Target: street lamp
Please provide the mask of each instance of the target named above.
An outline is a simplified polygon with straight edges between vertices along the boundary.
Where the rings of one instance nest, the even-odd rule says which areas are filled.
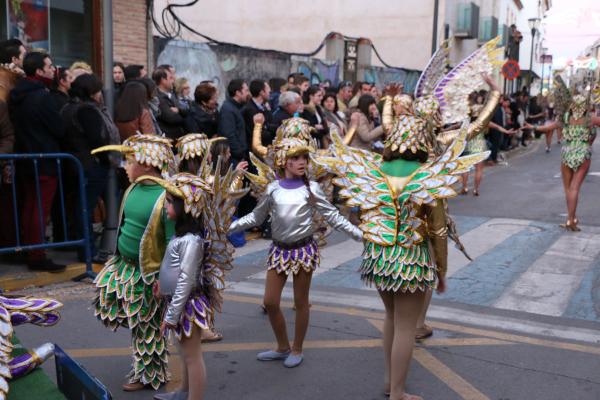
[[[529,28],[531,29],[531,33],[532,39],[531,43],[530,64],[530,73],[528,79],[528,90],[530,90],[533,76],[533,62],[534,42],[535,36],[539,28],[540,24],[540,18],[529,18],[528,21]]]
[[[548,48],[544,47],[542,47],[541,50],[541,59],[542,65],[541,74],[541,78],[540,93],[542,93],[543,95],[544,81],[544,71],[546,55]]]

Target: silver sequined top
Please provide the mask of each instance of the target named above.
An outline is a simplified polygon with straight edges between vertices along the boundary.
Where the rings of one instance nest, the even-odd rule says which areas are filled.
[[[310,236],[314,233],[313,214],[315,210],[322,214],[331,226],[350,235],[356,240],[362,240],[362,231],[347,220],[339,212],[326,198],[319,184],[311,181],[310,185],[315,201],[313,207],[309,203],[309,195],[305,185],[294,189],[288,189],[281,187],[279,181],[274,181],[267,186],[266,193],[259,201],[256,207],[252,212],[232,223],[230,227],[230,232],[245,230],[251,227],[260,225],[267,217],[270,211],[272,217],[271,226],[272,238],[277,241],[290,244]]]
[[[188,233],[180,237],[174,237],[169,243],[166,249],[164,257],[161,264],[159,275],[161,295],[172,297],[167,309],[164,320],[171,325],[176,325],[179,321],[181,314],[190,295],[202,278],[202,264],[204,253],[204,247],[205,241],[200,235]]]

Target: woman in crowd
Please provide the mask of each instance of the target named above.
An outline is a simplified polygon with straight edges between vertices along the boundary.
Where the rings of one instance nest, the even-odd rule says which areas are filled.
[[[190,94],[191,94],[191,90],[189,82],[187,78],[183,77],[176,79],[174,87],[177,99],[181,109],[188,111],[190,110],[192,101]]]
[[[487,142],[485,137],[488,131],[487,127],[468,142],[463,155],[466,155],[480,153],[488,150]],[[470,106],[470,116],[471,122],[475,121],[479,115],[485,104],[485,93],[477,92],[472,92],[469,98]],[[473,196],[479,196],[479,190],[483,174],[484,163],[480,162],[475,165],[474,181]],[[469,172],[462,175],[462,194],[468,194],[468,182]]]
[[[315,127],[315,131],[312,135],[317,141],[320,148],[328,148],[329,142],[327,135],[329,134],[329,129],[321,104],[323,97],[322,89],[317,85],[312,85],[303,93],[304,110],[301,117],[308,120],[311,126]]]
[[[600,126],[600,117],[590,114],[588,101],[587,97],[580,94],[573,97],[567,112],[556,121],[544,126],[533,126],[527,123],[525,128],[544,133],[562,128],[564,141],[561,151],[561,171],[567,206],[567,221],[560,226],[570,231],[580,231],[576,214],[579,193],[584,180],[590,168],[592,152],[592,145],[596,135],[595,128]]]
[[[370,94],[360,95],[358,102],[358,109],[352,114],[351,118],[352,124],[357,124],[357,129],[350,146],[371,151],[373,143],[384,134],[383,128],[380,126],[375,128],[374,117],[376,115],[377,109],[375,99]]]
[[[323,109],[323,114],[327,122],[332,129],[337,129],[337,130],[341,137],[345,137],[347,130],[347,125],[343,117],[341,117],[338,111],[337,97],[335,93],[330,92],[325,94],[322,101]]]
[[[202,83],[195,88],[194,97],[195,102],[191,106],[191,110],[184,122],[186,131],[190,133],[204,133],[210,138],[218,135],[218,92],[216,87],[210,83]]]
[[[142,82],[133,81],[127,83],[120,96],[115,108],[115,119],[121,139],[124,140],[138,132],[145,134],[156,134],[149,105],[149,98],[146,86]]]
[[[71,99],[61,112],[65,125],[65,137],[64,142],[65,150],[75,155],[80,161],[83,167],[86,182],[85,186],[89,224],[91,229],[93,212],[100,197],[104,192],[106,185],[110,160],[106,153],[95,156],[91,156],[91,149],[115,143],[119,138],[118,130],[111,118],[103,107],[102,86],[101,80],[92,74],[83,74],[73,81],[70,91]],[[79,237],[83,236],[82,232],[81,211],[79,202],[77,202],[78,211],[73,215],[79,220],[74,224]],[[93,256],[95,252],[94,240],[90,240]],[[83,259],[83,253],[80,251],[80,259]],[[92,236],[90,228],[90,238]]]

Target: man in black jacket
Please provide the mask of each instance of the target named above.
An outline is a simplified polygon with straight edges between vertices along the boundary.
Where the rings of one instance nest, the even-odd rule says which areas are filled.
[[[20,80],[10,93],[9,109],[15,132],[17,153],[55,153],[60,152],[59,142],[64,135],[63,123],[55,104],[50,95],[48,89],[56,70],[49,55],[38,52],[28,53],[23,62],[26,78]],[[52,160],[39,160],[37,168],[41,209],[39,209],[33,163],[26,161],[19,167],[23,183],[22,229],[25,244],[38,244],[44,242],[43,233],[45,226],[40,226],[40,220],[44,225],[48,217],[57,188],[57,175],[56,162]],[[66,266],[56,264],[46,258],[45,250],[32,250],[28,255],[29,268],[52,271],[62,270]]]
[[[158,68],[152,73],[152,78],[156,84],[158,89],[159,109],[159,114],[157,118],[160,127],[167,137],[175,140],[184,134],[184,124],[186,113],[180,106],[173,91],[174,80],[174,76],[172,72],[165,68]]]
[[[246,128],[243,116],[241,111],[243,107],[248,100],[250,94],[247,83],[241,79],[234,79],[229,84],[227,89],[229,97],[225,101],[220,109],[219,122],[219,130],[221,135],[227,138],[233,160],[235,164],[248,159],[249,146],[246,137]]]
[[[253,80],[250,84],[250,93],[252,97],[242,109],[242,114],[244,118],[247,144],[251,149],[253,127],[254,123],[253,118],[255,114],[262,113],[265,119],[265,123],[263,123],[263,129],[261,137],[262,143],[265,146],[272,143],[274,137],[267,127],[270,126],[272,119],[272,115],[269,103],[269,101],[271,90],[269,84],[263,80]]]

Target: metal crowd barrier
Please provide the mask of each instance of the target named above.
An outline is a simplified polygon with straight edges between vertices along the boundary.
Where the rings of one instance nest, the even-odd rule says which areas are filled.
[[[90,229],[88,216],[87,201],[85,187],[85,179],[82,166],[79,160],[71,154],[61,153],[43,153],[41,154],[0,154],[0,165],[10,164],[13,209],[12,210],[15,226],[15,246],[9,247],[0,247],[0,254],[15,253],[31,250],[65,247],[84,247],[86,269],[84,273],[73,279],[80,280],[87,277],[94,278],[96,274],[92,270],[90,238]],[[39,222],[41,231],[42,243],[23,245],[20,236],[19,209],[17,199],[17,169],[18,165],[14,160],[31,160],[33,165]],[[40,190],[39,171],[39,160],[55,159],[57,170],[57,191],[54,198],[59,199],[64,240],[58,242],[55,237],[53,242],[49,243],[45,241],[46,222],[43,218]],[[83,237],[79,239],[69,238],[65,206],[62,161],[67,160],[73,163],[77,170],[79,199],[82,212],[82,223]]]

